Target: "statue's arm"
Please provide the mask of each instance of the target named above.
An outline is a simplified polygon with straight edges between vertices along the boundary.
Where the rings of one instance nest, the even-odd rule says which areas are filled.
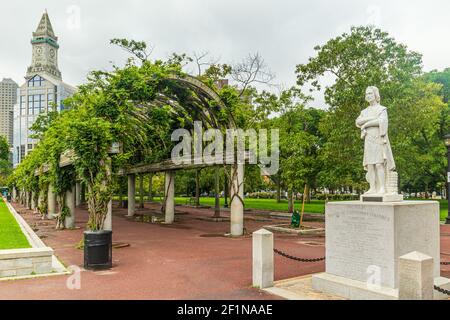
[[[362,128],[365,124],[366,123],[372,119],[366,118],[365,118],[361,115],[357,118],[356,122],[356,126],[359,128]]]
[[[380,120],[378,119],[372,119],[374,120],[370,120],[366,122],[363,126],[364,129],[371,127],[379,127],[380,125]]]

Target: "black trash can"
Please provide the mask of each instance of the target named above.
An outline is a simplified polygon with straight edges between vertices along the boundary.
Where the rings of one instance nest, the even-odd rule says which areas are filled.
[[[122,208],[128,208],[128,200],[122,200]]]
[[[112,267],[112,231],[84,231],[84,268],[86,269],[93,270],[108,269]]]

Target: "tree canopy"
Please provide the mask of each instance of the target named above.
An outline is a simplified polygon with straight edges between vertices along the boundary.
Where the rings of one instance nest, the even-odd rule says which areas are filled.
[[[390,136],[399,174],[403,185],[429,180],[430,175],[440,175],[444,150],[436,129],[440,119],[440,115],[446,107],[440,96],[440,87],[429,83],[423,78],[421,54],[409,50],[405,45],[398,43],[386,33],[372,27],[353,27],[350,33],[345,33],[316,48],[317,54],[306,63],[297,66],[297,79],[300,86],[310,84],[313,90],[321,90],[320,78],[327,75],[335,79],[332,84],[324,88],[325,99],[330,108],[320,125],[320,130],[326,139],[321,155],[325,169],[320,173],[326,179],[329,186],[350,186],[361,187],[360,182],[364,181],[362,162],[362,145],[355,121],[359,114],[367,105],[365,101],[365,89],[369,86],[377,86],[380,90],[383,105],[387,107],[390,119]]]

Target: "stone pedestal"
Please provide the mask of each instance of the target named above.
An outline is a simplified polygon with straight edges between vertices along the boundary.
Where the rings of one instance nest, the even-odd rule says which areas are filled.
[[[326,210],[326,273],[313,276],[313,288],[319,291],[340,296],[351,299],[398,299],[398,289],[399,285],[398,266],[399,257],[417,251],[433,258],[433,278],[440,278],[440,231],[439,202],[432,202],[410,201],[381,203],[361,202],[352,202],[328,203]]]

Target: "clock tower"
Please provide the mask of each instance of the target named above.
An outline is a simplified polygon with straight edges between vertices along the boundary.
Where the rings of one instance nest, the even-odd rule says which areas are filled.
[[[28,68],[26,78],[29,79],[38,74],[48,75],[56,79],[61,80],[61,73],[58,67],[58,51],[59,47],[58,42],[58,37],[55,36],[47,11],[45,11],[35,32],[32,33],[33,37],[31,41],[32,47],[32,62],[30,67]]]

